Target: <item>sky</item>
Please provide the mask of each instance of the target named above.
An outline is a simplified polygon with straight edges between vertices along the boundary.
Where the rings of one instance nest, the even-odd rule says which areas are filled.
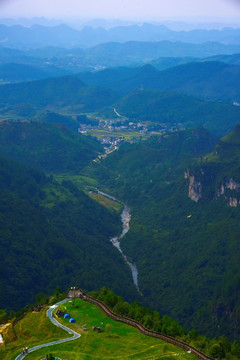
[[[174,18],[188,17],[197,18],[216,18],[239,19],[240,23],[240,0],[0,0],[0,17],[36,17],[43,16],[49,18],[99,18],[132,19],[150,19],[155,20],[165,18],[169,19]]]

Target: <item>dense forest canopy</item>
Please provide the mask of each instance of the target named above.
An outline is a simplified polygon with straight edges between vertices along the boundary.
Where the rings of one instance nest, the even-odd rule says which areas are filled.
[[[146,301],[164,313],[168,313],[190,329],[192,325],[209,336],[224,334],[233,338],[238,336],[238,285],[240,273],[237,269],[238,255],[239,207],[229,207],[229,197],[237,196],[238,188],[227,194],[230,190],[226,189],[225,196],[217,196],[221,183],[225,186],[234,174],[238,173],[237,159],[228,160],[229,153],[239,153],[238,126],[231,136],[222,139],[214,152],[207,154],[214,146],[216,140],[201,129],[170,134],[137,144],[123,146],[118,152],[112,154],[100,164],[92,166],[89,171],[93,176],[97,176],[102,186],[127,202],[132,210],[131,230],[122,241],[123,250],[137,263],[139,270],[139,285]],[[195,191],[201,190],[200,199],[191,198],[191,185],[200,182]],[[228,149],[221,156],[222,148]],[[215,159],[213,153],[219,153]]]

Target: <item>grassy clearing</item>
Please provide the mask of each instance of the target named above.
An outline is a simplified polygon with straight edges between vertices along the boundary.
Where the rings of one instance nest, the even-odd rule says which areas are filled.
[[[38,360],[50,353],[63,359],[74,360],[80,359],[83,360],[119,360],[123,359],[130,360],[137,360],[180,359],[185,360],[197,359],[193,355],[185,352],[181,349],[166,343],[160,340],[145,336],[134,328],[120,322],[117,322],[109,318],[95,305],[85,302],[80,299],[75,299],[72,303],[69,302],[58,308],[66,308],[70,315],[75,318],[77,322],[71,325],[67,319],[60,318],[61,322],[78,332],[82,335],[80,339],[71,342],[42,349],[28,355],[27,359],[32,360]],[[14,360],[17,349],[21,349],[22,344],[29,347],[45,341],[42,340],[50,341],[51,337],[56,339],[59,329],[55,327],[56,333],[52,334],[52,324],[46,325],[46,315],[44,320],[42,315],[34,318],[35,314],[30,314],[27,322],[19,324],[19,331],[21,328],[21,342],[15,342],[15,353],[1,358],[1,351],[0,358],[4,360]],[[99,326],[104,330],[101,334],[92,330],[92,326]],[[30,325],[34,330],[29,331],[29,321],[31,317],[34,322]],[[88,331],[83,331],[82,325],[87,327]],[[33,333],[32,337],[25,337],[29,333]],[[8,347],[9,351],[13,349]]]
[[[121,138],[127,141],[134,140],[135,141],[139,139],[144,140],[148,138],[149,138],[150,134],[146,134],[138,132],[128,131],[116,131],[98,130],[89,130],[88,133],[92,136],[99,138],[97,139],[101,139],[104,137],[112,137]]]
[[[94,179],[89,177],[78,175],[60,174],[61,175],[57,174],[53,176],[57,180],[55,181],[61,182],[65,180],[69,180],[70,181],[79,189],[84,190],[84,188],[94,188],[98,186],[98,182]]]
[[[106,197],[100,194],[93,194],[89,196],[98,202],[102,205],[106,207],[111,210],[113,210],[119,213],[122,211],[123,207],[121,204]]]

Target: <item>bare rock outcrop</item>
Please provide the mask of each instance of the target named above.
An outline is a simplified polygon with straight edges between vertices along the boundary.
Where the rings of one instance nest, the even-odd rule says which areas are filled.
[[[190,175],[189,170],[188,170],[184,172],[184,175],[185,179],[189,179],[188,197],[193,201],[198,202],[199,200],[202,196],[202,186],[200,182],[196,181],[195,177],[194,175]]]

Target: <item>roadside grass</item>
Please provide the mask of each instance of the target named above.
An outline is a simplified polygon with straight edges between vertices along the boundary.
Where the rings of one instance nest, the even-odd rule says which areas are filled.
[[[14,342],[14,335],[11,327],[8,328],[6,332],[3,333],[4,341],[9,342],[0,347],[0,360],[12,360],[16,358],[24,347],[32,347],[36,345],[45,343],[63,338],[68,337],[68,334],[63,330],[53,325],[46,316],[46,312],[47,308],[46,307],[39,313],[28,313],[25,318],[24,318],[17,323],[14,328],[18,337]]]
[[[71,317],[76,319],[76,324],[70,324],[68,319],[58,318],[60,322],[80,333],[81,337],[76,340],[42,349],[29,354],[26,359],[33,360],[39,360],[50,353],[62,359],[75,360],[79,359],[84,360],[119,360],[123,359],[130,360],[139,360],[176,359],[187,360],[196,359],[196,357],[179,348],[160,340],[143,335],[136,329],[123,323],[115,321],[109,318],[95,305],[84,301],[80,299],[74,299],[73,302],[68,302],[58,308],[63,309],[69,313]],[[39,339],[35,339],[34,346],[41,342],[35,340],[42,340],[44,335],[48,332],[47,328],[39,334]],[[103,333],[98,333],[93,330],[91,326],[99,326],[103,329]],[[83,324],[87,328],[87,332],[83,330]],[[48,338],[45,342],[51,341],[48,333]],[[14,356],[2,359],[14,359]],[[30,347],[26,340],[24,345]],[[24,331],[24,325],[21,330]]]

